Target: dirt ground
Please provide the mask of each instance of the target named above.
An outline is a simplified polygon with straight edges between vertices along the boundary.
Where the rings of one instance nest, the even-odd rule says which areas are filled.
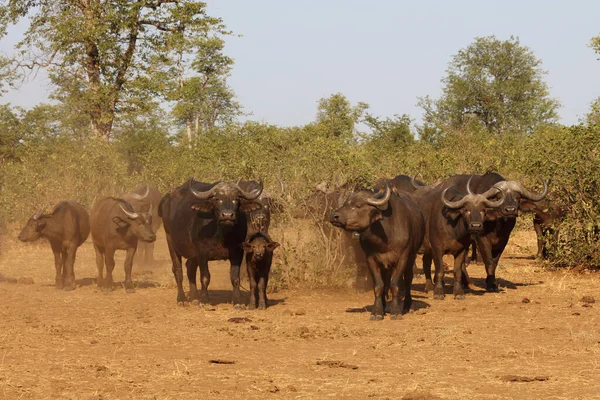
[[[349,290],[283,291],[269,295],[271,307],[265,311],[237,311],[232,306],[227,264],[212,263],[211,306],[179,307],[163,232],[157,242],[158,266],[134,266],[137,293],[127,295],[122,287],[108,294],[97,290],[94,281],[96,272],[92,245],[89,240],[80,248],[75,268],[78,288],[73,292],[55,291],[52,255],[47,243],[23,244],[6,237],[2,243],[0,265],[0,397],[11,399],[122,399],[237,398],[445,399],[600,399],[600,275],[544,271],[528,256],[534,253],[535,240],[531,232],[515,234],[497,272],[502,293],[490,294],[478,289],[461,302],[450,296],[440,302],[423,293],[424,276],[415,278],[413,311],[398,321],[371,322],[366,307],[372,303],[372,293]],[[468,269],[477,287],[483,288],[483,266],[473,265]],[[123,282],[123,254],[118,255],[115,280]],[[595,296],[596,303],[584,302],[583,296]],[[451,275],[446,282],[450,294]]]

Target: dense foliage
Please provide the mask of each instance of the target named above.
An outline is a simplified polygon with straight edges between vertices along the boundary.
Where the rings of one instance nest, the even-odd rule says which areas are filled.
[[[284,127],[249,121],[242,123],[235,119],[242,111],[226,81],[233,62],[223,54],[223,40],[208,33],[223,29],[220,20],[203,15],[203,8],[191,8],[188,13],[199,16],[196,36],[169,36],[169,30],[144,30],[156,47],[146,48],[141,65],[132,57],[137,73],[125,73],[132,80],[125,82],[116,104],[122,105],[111,114],[110,121],[110,135],[100,134],[93,115],[86,111],[89,88],[76,84],[69,89],[56,80],[55,102],[24,110],[6,105],[0,106],[0,219],[5,223],[22,221],[39,208],[49,207],[62,199],[75,199],[89,206],[99,195],[116,195],[142,181],[167,191],[193,176],[204,181],[264,178],[267,190],[285,210],[274,219],[283,243],[280,270],[286,283],[333,284],[342,264],[332,247],[332,234],[320,228],[307,239],[289,232],[302,224],[297,220],[315,187],[322,182],[370,184],[380,177],[420,173],[428,183],[459,173],[482,173],[493,170],[530,186],[538,184],[537,175],[551,181],[551,199],[565,211],[565,219],[559,222],[559,243],[550,243],[552,265],[600,267],[600,201],[600,121],[597,101],[581,125],[566,127],[555,123],[557,102],[549,98],[538,59],[516,39],[479,38],[452,59],[441,99],[421,101],[425,111],[423,126],[415,127],[408,115],[372,116],[366,103],[352,104],[341,92],[318,101],[315,121],[302,126]],[[3,26],[32,10],[39,12],[52,5],[49,20],[39,20],[31,39],[42,40],[42,33],[52,29],[65,33],[67,20],[59,21],[57,16],[66,9],[60,1],[45,2],[39,10],[34,1],[20,10],[17,0],[0,10]],[[189,18],[181,15],[192,3],[162,2],[141,2],[138,6],[150,8],[151,17]],[[123,61],[122,47],[110,47],[121,42],[129,19],[120,17],[112,38],[102,38],[102,56]],[[59,35],[43,49],[47,56],[70,47]],[[79,29],[83,14],[72,21],[78,40],[98,39],[93,33]],[[62,69],[74,68],[84,62],[72,54],[63,59]],[[118,62],[101,81],[108,85],[118,74]],[[129,5],[122,10],[130,18],[140,18]],[[151,71],[165,87],[156,86],[145,72]],[[172,102],[170,111],[158,106],[159,100]],[[165,58],[156,59],[157,49],[165,50]],[[0,60],[9,68],[12,60]],[[102,16],[111,10],[97,9]],[[172,5],[161,11],[162,4]]]

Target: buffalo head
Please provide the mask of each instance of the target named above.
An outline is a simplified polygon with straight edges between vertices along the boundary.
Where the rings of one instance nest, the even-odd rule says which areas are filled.
[[[264,259],[265,254],[273,252],[281,244],[268,240],[265,236],[261,234],[257,234],[252,237],[246,242],[243,243],[242,246],[244,250],[247,254],[251,254],[252,261],[258,262]]]
[[[152,217],[150,212],[135,212],[126,208],[119,204],[118,212],[117,215],[113,217],[113,222],[123,229],[129,229],[134,236],[143,241],[148,242],[153,242],[156,240],[156,236],[152,228]]]
[[[381,210],[386,208],[392,193],[391,189],[387,183],[385,183],[385,191],[374,193],[372,191],[364,190],[356,193],[352,193],[340,208],[331,212],[330,217],[330,222],[335,226],[340,227],[348,231],[355,231],[360,232],[368,229],[370,225],[383,218]]]
[[[220,182],[214,185],[211,189],[204,191],[195,190],[193,186],[193,177],[190,181],[189,189],[195,201],[190,207],[198,212],[207,213],[212,213],[220,225],[234,225],[237,219],[237,214],[239,211],[246,213],[254,211],[264,206],[257,200],[262,193],[263,187],[262,179],[259,183],[259,187],[249,192],[242,189],[238,184],[227,182]]]
[[[451,219],[456,219],[461,215],[464,219],[465,223],[470,233],[477,233],[482,232],[484,223],[488,215],[492,213],[503,204],[505,197],[505,193],[497,188],[491,188],[483,194],[475,194],[471,192],[470,188],[471,177],[467,184],[468,193],[460,199],[455,201],[451,201],[447,199],[446,194],[451,188],[447,188],[442,192],[441,199],[446,208],[444,211],[445,216]],[[498,200],[491,200],[489,199],[499,196]]]
[[[30,242],[39,239],[43,231],[46,226],[46,221],[43,217],[41,219],[43,210],[41,208],[30,218],[25,226],[21,231],[18,236],[18,240],[25,242]]]
[[[543,189],[541,193],[536,193],[525,188],[521,183],[514,181],[502,181],[497,183],[492,187],[501,190],[504,194],[504,201],[500,209],[503,216],[513,218],[517,217],[521,202],[529,200],[535,202],[543,200],[547,194],[548,188],[546,181],[542,178]]]

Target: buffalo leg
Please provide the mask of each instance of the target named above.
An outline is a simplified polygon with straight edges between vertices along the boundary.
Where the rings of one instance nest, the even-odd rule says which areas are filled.
[[[444,289],[444,277],[445,273],[443,263],[443,252],[436,249],[432,249],[433,260],[435,267],[435,281],[434,294],[433,298],[437,300],[442,300],[445,298]]]
[[[172,261],[172,270],[177,286],[177,300],[178,305],[185,305],[187,301],[185,294],[183,290],[183,276],[181,255],[174,251],[171,237],[168,233],[166,236],[170,256]]]
[[[96,264],[98,273],[97,276],[97,285],[100,289],[103,285],[104,281],[104,249],[94,244],[94,248],[96,256]]]
[[[246,263],[247,267],[247,272],[249,283],[250,298],[249,299],[248,307],[251,311],[257,308],[257,301],[258,293],[259,289],[257,280],[259,281],[260,277],[257,278],[258,272],[257,274],[256,268],[251,266],[251,263]]]
[[[235,251],[231,253],[230,258],[230,276],[232,287],[232,302],[235,307],[238,308],[241,306],[241,296],[239,287],[240,285],[240,267],[243,256],[243,250],[240,249],[239,251]]]
[[[463,277],[463,269],[465,260],[468,250],[468,246],[454,255],[454,286],[453,293],[456,300],[464,300]]]
[[[425,291],[426,293],[430,292],[434,290],[434,286],[432,281],[431,274],[432,254],[430,251],[426,251],[423,255],[422,261],[423,265],[423,270],[426,280],[425,287]]]
[[[414,275],[414,269],[406,267],[404,272],[402,281],[404,292],[404,299],[402,311],[403,314],[409,312],[412,305],[412,298],[411,291],[412,283]],[[412,256],[412,260],[409,260],[408,265],[415,263],[416,256]]]
[[[478,238],[478,247],[481,254],[483,258],[486,270],[486,291],[491,292],[498,292],[498,287],[496,281],[495,275],[495,271],[497,266],[497,259],[494,258],[492,254],[492,246],[490,242],[484,237]]]
[[[51,243],[51,247],[54,255],[55,267],[55,289],[63,289],[64,285],[63,284],[62,271],[63,267],[62,254],[61,245],[59,244]]]
[[[534,218],[534,229],[536,233],[537,239],[537,243],[538,249],[536,257],[539,258],[545,258],[544,256],[545,244],[546,241],[544,237],[544,234],[540,221]]]
[[[150,265],[154,264],[155,260],[154,259],[154,249],[155,243],[153,242],[149,242],[151,243],[144,243],[142,247],[144,250],[144,260],[145,264]]]
[[[208,261],[204,258],[200,258],[197,260],[200,270],[201,284],[200,301],[203,303],[209,303],[208,288],[211,279],[211,275],[208,266]]]
[[[375,261],[370,258],[369,257],[367,261],[373,279],[374,289],[374,295],[375,299],[373,308],[372,313],[370,317],[371,320],[382,320],[384,313],[383,293],[384,289],[384,285],[381,268]]]
[[[400,317],[401,313],[399,302],[401,296],[400,289],[400,285],[401,277],[404,272],[404,268],[406,267],[404,260],[400,260],[396,266],[389,271],[389,283],[391,295],[392,296],[391,303],[389,309],[391,319],[396,319]],[[412,271],[412,267],[408,268]]]
[[[63,254],[63,274],[64,290],[71,290],[75,289],[75,285],[74,264],[77,248],[78,247],[69,247]]]
[[[113,291],[113,278],[112,274],[115,266],[115,262],[114,257],[115,249],[107,248],[106,247],[104,256],[106,268],[106,276],[104,282],[104,290],[109,291]]]
[[[188,300],[194,304],[200,303],[200,295],[197,289],[197,274],[198,264],[196,258],[191,258],[186,261],[186,270],[188,279],[189,287]]]
[[[261,272],[258,282],[258,308],[263,310],[267,308],[268,304],[267,293],[266,295],[266,290],[268,283],[269,273],[269,269],[265,269],[267,270]]]
[[[124,262],[125,278],[125,289],[127,293],[135,293],[134,285],[132,279],[132,274],[133,260],[137,249],[137,245],[136,247],[131,247],[127,249],[126,257]]]

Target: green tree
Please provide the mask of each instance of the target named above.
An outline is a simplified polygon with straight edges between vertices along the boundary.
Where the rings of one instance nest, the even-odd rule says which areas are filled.
[[[588,125],[596,125],[600,126],[600,98],[599,96],[592,104],[589,112],[585,117],[584,121],[583,122]]]
[[[47,69],[50,77],[57,89],[57,97],[63,101],[71,99],[90,120],[92,133],[108,141],[116,117],[127,104],[144,93],[164,89],[164,82],[155,78],[154,71],[157,61],[167,62],[172,53],[163,51],[183,42],[192,43],[215,32],[226,33],[221,20],[207,16],[205,3],[192,0],[142,0],[134,2],[123,0],[108,1],[94,0],[9,0],[0,4],[0,35],[4,36],[11,25],[27,17],[29,27],[23,40],[16,45],[15,56],[11,59],[2,58],[0,76],[11,79],[11,84],[42,68]]]
[[[600,35],[591,39],[590,43],[590,47],[598,54],[600,54]]]
[[[449,130],[460,130],[477,125],[494,134],[500,134],[507,131],[530,133],[539,125],[556,122],[558,102],[550,97],[548,87],[543,78],[546,72],[541,69],[541,62],[528,47],[521,45],[518,39],[513,37],[505,41],[490,36],[477,38],[466,48],[459,51],[452,59],[447,70],[447,76],[441,80],[444,85],[441,97],[437,100],[430,97],[420,98],[419,105],[424,109],[424,123],[419,132],[424,140],[435,142],[442,133]]]
[[[380,144],[387,144],[395,146],[404,146],[414,142],[414,138],[410,126],[412,122],[411,118],[407,114],[399,115],[395,114],[392,118],[387,118],[383,119],[367,114],[364,119],[365,124],[370,128],[372,132],[368,138],[370,142]]]
[[[348,140],[353,138],[355,126],[363,116],[369,105],[365,103],[359,102],[356,106],[352,106],[349,100],[342,93],[336,93],[327,98],[320,99],[318,103],[317,121],[317,127],[324,132],[326,137],[336,137],[343,138]]]

